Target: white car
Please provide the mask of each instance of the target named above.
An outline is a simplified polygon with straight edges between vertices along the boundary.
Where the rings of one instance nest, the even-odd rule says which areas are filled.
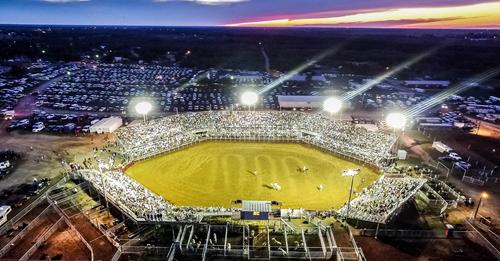
[[[32,128],[32,132],[35,133],[42,131],[45,127],[44,125],[36,125],[38,126],[33,126]]]
[[[0,162],[0,170],[3,170],[9,168],[11,166],[9,161],[7,160],[8,161]]]
[[[471,164],[464,161],[459,161],[461,162],[456,162],[455,165],[464,169],[469,169],[471,166]]]
[[[450,158],[455,161],[460,161],[462,160],[461,156],[454,152],[451,152],[449,155]]]

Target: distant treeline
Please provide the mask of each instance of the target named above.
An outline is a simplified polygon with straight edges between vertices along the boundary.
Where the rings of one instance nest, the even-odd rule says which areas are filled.
[[[232,68],[256,70],[264,70],[264,59],[261,52],[261,45],[270,58],[271,70],[288,71],[307,61],[317,55],[343,42],[343,47],[337,52],[323,59],[319,64],[329,67],[341,68],[341,72],[368,75],[376,75],[409,59],[420,53],[439,45],[446,44],[443,48],[431,56],[402,72],[398,76],[403,78],[429,75],[434,78],[451,79],[451,80],[468,77],[500,65],[500,33],[495,31],[397,30],[301,28],[286,29],[278,28],[213,28],[161,27],[127,27],[39,26],[1,26],[0,31],[0,59],[4,60],[19,56],[68,61],[79,61],[85,54],[94,57],[97,53],[103,62],[111,62],[115,56],[126,58],[131,62],[142,60],[146,62],[157,61],[168,64],[173,56],[179,65],[200,68]],[[496,34],[496,40],[492,36]]]

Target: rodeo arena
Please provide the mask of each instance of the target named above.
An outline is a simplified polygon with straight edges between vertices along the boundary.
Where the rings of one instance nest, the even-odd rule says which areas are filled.
[[[382,228],[393,222],[409,203],[418,198],[427,202],[434,212],[441,214],[467,199],[435,177],[433,171],[426,169],[407,171],[395,170],[393,163],[397,157],[397,132],[378,122],[376,128],[366,128],[347,121],[338,120],[330,114],[321,112],[232,110],[182,113],[155,119],[135,121],[113,132],[113,141],[102,148],[95,148],[94,158],[79,162],[63,163],[68,169],[67,175],[48,190],[47,197],[42,197],[31,207],[25,209],[1,228],[3,234],[22,221],[33,208],[44,208],[42,214],[25,222],[27,227],[34,228],[47,219],[54,219],[55,223],[27,250],[19,260],[28,260],[53,231],[68,227],[84,242],[84,247],[90,251],[89,260],[150,260],[281,259],[366,260],[362,250],[357,244],[354,235],[367,234],[375,236],[390,232]],[[359,192],[352,194],[352,183],[348,201],[338,209],[316,210],[282,208],[273,198],[263,201],[240,199],[234,207],[202,207],[173,205],[124,173],[127,168],[140,161],[212,140],[237,141],[301,143],[369,168],[380,174],[377,180]],[[15,244],[25,236],[21,229],[0,252],[2,258],[8,258]],[[97,239],[88,238],[82,231],[93,231],[105,235]],[[342,175],[355,177],[357,170],[346,170]],[[274,183],[269,186],[281,194],[281,184]],[[371,229],[351,229],[347,224],[363,227]],[[300,220],[308,226],[298,226],[294,219]],[[341,229],[335,228],[331,223],[340,224]]]

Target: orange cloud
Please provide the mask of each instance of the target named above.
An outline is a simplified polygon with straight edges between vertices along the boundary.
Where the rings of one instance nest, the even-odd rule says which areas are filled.
[[[487,3],[449,7],[438,7],[404,8],[359,13],[341,16],[325,17],[313,17],[309,18],[268,20],[229,24],[226,26],[263,26],[278,27],[301,26],[321,26],[354,27],[391,27],[414,28],[470,28],[493,27],[500,27],[500,2]]]

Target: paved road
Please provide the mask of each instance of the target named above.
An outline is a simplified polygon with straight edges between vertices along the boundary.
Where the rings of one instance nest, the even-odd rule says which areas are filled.
[[[261,46],[261,52],[264,58],[265,64],[265,70],[269,73],[271,73],[270,64],[270,60],[263,46]]]

